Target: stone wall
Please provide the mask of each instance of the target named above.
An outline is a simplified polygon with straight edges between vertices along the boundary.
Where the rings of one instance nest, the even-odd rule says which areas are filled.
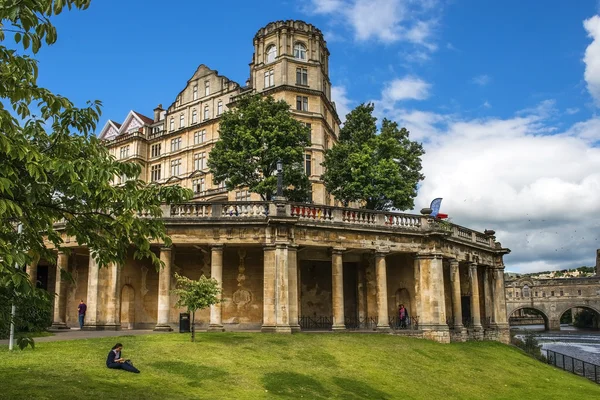
[[[386,257],[387,273],[388,313],[390,317],[397,317],[399,307],[402,303],[408,311],[410,317],[416,316],[417,312],[415,298],[414,265],[414,259],[409,255],[398,254],[400,255],[391,255]]]
[[[299,262],[300,270],[300,285],[301,289],[300,294],[300,308],[299,315],[315,318],[322,317],[332,317],[333,313],[332,306],[332,277],[331,262],[303,260]]]

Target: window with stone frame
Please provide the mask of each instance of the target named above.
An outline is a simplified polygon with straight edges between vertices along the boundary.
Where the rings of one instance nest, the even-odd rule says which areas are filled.
[[[559,296],[564,296],[564,294],[563,290],[560,290],[559,294],[561,295]]]
[[[179,137],[171,140],[171,152],[177,151],[180,150],[182,141],[182,139],[183,138]]]
[[[198,85],[194,85],[193,88],[193,100],[197,100],[198,98]]]
[[[193,190],[194,194],[199,194],[205,191],[206,189],[205,180],[204,176],[200,178],[194,179],[192,182]]]
[[[296,68],[296,84],[306,86],[308,86],[308,69],[306,68]]]
[[[578,290],[578,295],[581,296],[582,292],[581,290]]]
[[[192,124],[196,124],[197,122],[197,110],[195,109],[192,110],[191,122]]]
[[[222,114],[223,110],[223,105],[222,101],[219,101],[217,104],[217,116],[220,116]]]
[[[550,296],[554,296],[555,294],[554,290],[553,292],[552,290]]]
[[[271,45],[267,48],[266,55],[266,63],[270,63],[274,62],[277,56],[277,49],[275,45]]]
[[[121,159],[126,158],[129,156],[129,145],[127,145],[120,148],[120,157]]]
[[[209,118],[209,108],[207,104],[204,108],[204,114],[203,118],[204,120],[208,120]]]
[[[274,86],[274,70],[272,69],[265,71],[264,76],[264,88],[268,88]]]
[[[307,56],[306,47],[304,44],[300,43],[296,43],[294,47],[294,58],[301,60],[306,60]]]
[[[173,131],[174,131],[175,127],[175,124],[173,116],[170,120],[170,126],[169,124],[170,129],[168,130]]]
[[[181,128],[185,127],[185,119],[184,114],[181,114],[180,117],[180,123],[179,127]]]
[[[176,176],[180,175],[181,171],[181,158],[175,160],[171,160],[171,176]]]
[[[235,194],[235,200],[238,201],[250,201],[251,196],[249,191],[247,190],[242,190],[240,191],[236,191]]]
[[[151,146],[151,157],[157,157],[161,155],[161,143],[158,143]]]
[[[193,157],[193,161],[194,169],[195,171],[202,170],[207,167],[206,166],[206,152],[203,152],[199,153],[195,153]]]
[[[308,97],[304,96],[297,96],[296,99],[296,110],[301,111],[308,111]]]
[[[194,145],[204,143],[206,140],[206,130],[202,130],[200,131],[196,131],[194,134]]]
[[[205,82],[205,96],[209,96],[210,94],[210,81],[208,80],[206,81]]]
[[[312,154],[308,153],[306,154],[305,155],[305,172],[308,177],[310,177],[312,174]]]
[[[522,291],[523,289],[523,297],[530,297],[530,290],[528,285],[524,285]]]
[[[151,166],[151,180],[152,182],[159,181],[161,178],[161,164],[156,164]]]

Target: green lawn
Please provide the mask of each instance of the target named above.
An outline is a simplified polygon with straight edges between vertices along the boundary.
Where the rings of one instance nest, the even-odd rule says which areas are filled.
[[[199,334],[197,343],[191,343],[187,334],[170,334],[38,343],[35,350],[8,352],[6,346],[0,346],[0,399],[155,399],[261,399],[265,398],[350,399],[600,399],[600,385],[551,367],[526,356],[516,349],[502,344],[486,342],[444,345],[424,340],[373,334],[296,334],[292,336],[252,333],[221,333]],[[135,374],[105,368],[105,356],[116,341],[124,343],[124,356],[131,359],[142,372]]]

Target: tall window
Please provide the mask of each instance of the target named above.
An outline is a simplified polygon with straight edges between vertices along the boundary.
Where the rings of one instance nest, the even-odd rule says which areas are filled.
[[[197,100],[198,98],[198,87],[196,84],[193,88],[193,100]]]
[[[206,141],[206,130],[201,130],[203,131],[198,131],[194,133],[194,144],[198,144],[203,143]]]
[[[250,194],[247,190],[244,190],[240,191],[236,191],[235,194],[235,200],[238,201],[250,201]]]
[[[564,291],[562,290],[560,290],[560,296],[564,296]]]
[[[205,96],[211,95],[210,94],[210,81],[205,81]]]
[[[221,115],[223,111],[223,105],[222,101],[219,101],[217,105],[217,115]]]
[[[305,154],[305,171],[306,175],[310,177],[312,174],[312,159],[311,154]]]
[[[180,128],[183,128],[185,125],[185,121],[184,114],[181,114],[180,117]]]
[[[194,109],[192,111],[192,119],[191,123],[193,124],[197,123],[197,111],[198,110]]]
[[[151,180],[152,182],[159,181],[161,178],[161,166],[160,164],[156,164],[151,167]]]
[[[273,86],[274,86],[274,72],[272,69],[267,71],[264,74],[264,87],[267,88]]]
[[[302,60],[306,60],[306,55],[307,57],[306,51],[306,47],[301,43],[296,43],[294,47],[294,58]]]
[[[205,179],[203,176],[202,178],[194,179],[192,182],[193,190],[195,194],[198,194],[205,191],[206,190]]]
[[[526,285],[524,285],[523,288],[523,297],[528,297],[526,298],[530,297],[530,290],[528,286]]]
[[[182,140],[181,137],[179,137],[171,140],[171,152],[173,152],[178,150],[181,148],[181,144]]]
[[[177,176],[180,174],[181,160],[182,159],[171,160],[171,176]]]
[[[125,158],[129,156],[129,145],[128,145],[120,148],[120,159]]]
[[[209,109],[208,105],[204,107],[204,115],[203,119],[206,120],[209,118]]]
[[[203,153],[198,153],[194,154],[193,162],[194,168],[195,171],[204,169],[206,165],[206,152],[201,152]]]
[[[550,296],[554,296],[555,295],[554,291],[551,291],[551,292]]]
[[[267,60],[266,62],[269,63],[271,63],[275,61],[275,59],[277,56],[277,49],[275,45],[272,45],[267,48],[266,56]]]
[[[155,157],[160,156],[161,152],[161,144],[160,143],[152,145],[151,150],[151,157]]]
[[[304,96],[297,96],[296,109],[296,110],[303,111],[308,111],[308,97]]]
[[[173,131],[175,126],[174,123],[174,118],[171,118],[170,121],[170,131]]]
[[[308,84],[308,72],[307,68],[296,68],[296,83],[299,85],[303,85],[307,86]]]

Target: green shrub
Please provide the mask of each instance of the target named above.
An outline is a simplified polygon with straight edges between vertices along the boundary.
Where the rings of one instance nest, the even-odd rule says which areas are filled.
[[[4,287],[0,287],[0,339],[5,339],[9,337],[10,328],[11,308],[13,301],[16,301],[15,332],[23,336],[23,333],[36,332],[44,331],[51,326],[53,317],[53,301],[54,295],[42,289],[36,289],[28,291],[28,293],[21,294],[14,299],[13,298],[10,291]]]

